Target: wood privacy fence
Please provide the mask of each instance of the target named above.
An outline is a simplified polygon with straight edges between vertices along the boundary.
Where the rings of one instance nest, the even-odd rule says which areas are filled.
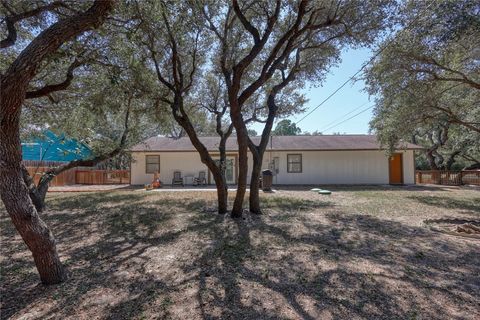
[[[416,171],[416,183],[421,184],[429,184],[452,185],[480,185],[480,171],[474,170],[452,171],[442,171],[430,170],[428,171]]]
[[[72,185],[76,183],[75,180],[75,169],[72,169],[65,171],[58,175],[54,177],[54,179],[50,182],[50,186],[57,186]],[[37,185],[39,181],[44,172],[52,168],[48,167],[26,167],[31,177],[32,177]]]
[[[75,180],[77,184],[130,184],[130,170],[77,170],[75,174]]]
[[[74,168],[63,172],[58,175],[51,181],[50,186],[61,186],[77,184],[87,184],[91,185],[96,184],[100,185],[103,184],[130,184],[130,170],[101,170],[81,168]],[[50,168],[48,167],[27,167],[29,174],[33,177],[36,184],[38,183],[42,174]]]

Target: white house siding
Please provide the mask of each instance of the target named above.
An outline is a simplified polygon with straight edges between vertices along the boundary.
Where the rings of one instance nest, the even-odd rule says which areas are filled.
[[[279,157],[279,174],[275,176],[273,180],[275,184],[389,184],[389,162],[384,151],[358,151],[290,151],[272,152],[266,151],[264,158],[263,168],[269,168],[270,161],[275,157]],[[132,152],[133,160],[131,167],[131,184],[136,185],[150,183],[154,174],[145,174],[145,155],[160,155],[160,179],[167,184],[171,183],[174,170],[180,170],[184,176],[189,175],[197,176],[199,171],[208,169],[201,162],[197,152]],[[412,150],[398,151],[403,154],[403,175],[405,184],[414,184],[414,159]],[[287,173],[287,154],[302,154],[302,173]],[[249,154],[249,168],[252,167],[252,158]],[[247,179],[250,180],[250,174]]]
[[[407,184],[415,184],[415,170],[414,155],[414,151],[412,150],[408,150],[401,153],[403,153],[403,163],[404,183]]]
[[[131,185],[138,185],[151,183],[154,174],[146,174],[146,164],[145,155],[160,155],[160,178],[163,183],[170,185],[173,177],[173,172],[177,170],[181,171],[183,176],[191,175],[192,176],[198,176],[199,171],[207,171],[207,167],[201,162],[199,154],[196,152],[133,152],[132,155],[133,160],[131,166]]]
[[[263,168],[268,168],[271,160],[275,157],[279,157],[279,173],[273,179],[274,183],[279,184],[389,184],[389,162],[384,151],[357,151],[305,151],[299,152],[293,151],[283,152],[272,152],[271,154],[267,151],[264,158]],[[405,184],[414,184],[414,162],[412,150],[398,151],[403,154],[403,172]],[[287,154],[302,154],[302,173],[287,173]]]

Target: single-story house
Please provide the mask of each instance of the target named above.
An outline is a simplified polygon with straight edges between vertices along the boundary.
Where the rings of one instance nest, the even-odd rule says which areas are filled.
[[[273,184],[290,185],[342,184],[415,184],[414,151],[423,149],[415,144],[404,143],[392,156],[388,157],[374,135],[321,135],[305,136],[272,136],[264,156],[263,169],[270,169],[274,172]],[[174,171],[180,171],[186,185],[193,183],[193,178],[198,176],[200,171],[206,171],[208,184],[214,184],[213,178],[206,167],[201,161],[198,153],[187,137],[177,139],[157,136],[150,138],[130,149],[132,155],[131,172],[131,184],[138,185],[150,183],[155,172],[159,172],[161,181],[167,185],[171,183]],[[238,148],[235,136],[227,140],[227,162],[226,176],[229,184],[236,184],[238,172]],[[219,137],[202,137],[201,140],[214,157],[218,154]],[[253,167],[251,154],[249,160],[249,168]],[[253,137],[253,141],[259,141],[260,137]]]

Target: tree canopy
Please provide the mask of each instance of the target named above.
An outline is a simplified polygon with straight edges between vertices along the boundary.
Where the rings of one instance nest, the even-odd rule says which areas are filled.
[[[288,119],[285,119],[278,122],[274,130],[273,131],[273,135],[288,135],[286,136],[293,135],[297,135],[301,133],[302,132],[301,128],[297,127],[295,123]]]
[[[382,45],[384,49],[372,65],[367,68],[366,77],[369,93],[375,97],[376,105],[371,126],[382,142],[392,148],[400,140],[413,140],[426,146],[430,166],[435,169],[446,165],[438,148],[443,149],[444,155],[468,158],[478,162],[480,122],[480,43],[480,5],[473,1],[438,1],[431,3],[411,1],[405,4],[402,11],[402,29],[386,39]]]

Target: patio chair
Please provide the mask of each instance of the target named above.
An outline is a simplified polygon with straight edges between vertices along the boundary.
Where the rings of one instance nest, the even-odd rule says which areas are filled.
[[[206,185],[206,172],[204,171],[200,171],[198,177],[195,177],[194,180],[194,184],[197,185]]]
[[[181,185],[183,188],[184,184],[183,178],[180,171],[174,171],[172,182],[172,185]]]

